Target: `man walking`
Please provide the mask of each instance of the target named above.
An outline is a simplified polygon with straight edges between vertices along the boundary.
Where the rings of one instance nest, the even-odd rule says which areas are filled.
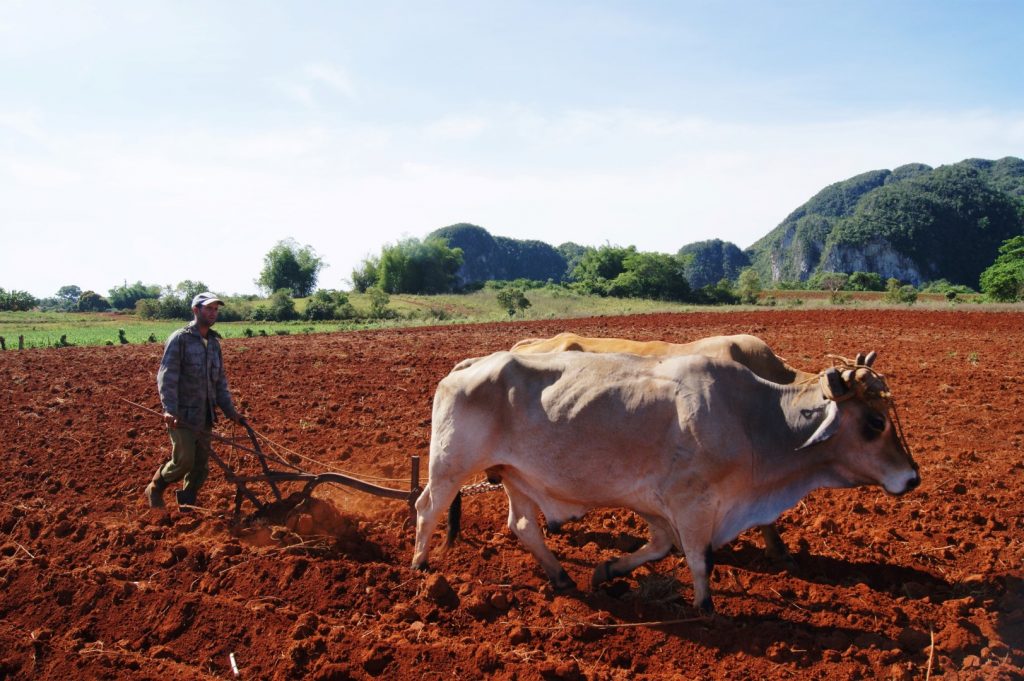
[[[215,405],[229,420],[245,425],[245,420],[234,407],[225,374],[218,334],[211,328],[216,321],[222,301],[209,291],[195,295],[192,301],[193,322],[171,334],[167,341],[157,378],[157,384],[164,412],[163,416],[172,444],[171,459],[158,468],[145,491],[145,497],[151,508],[164,508],[163,492],[169,484],[184,480],[183,489],[177,493],[178,506],[194,506],[199,488],[207,478],[212,427],[216,419]]]

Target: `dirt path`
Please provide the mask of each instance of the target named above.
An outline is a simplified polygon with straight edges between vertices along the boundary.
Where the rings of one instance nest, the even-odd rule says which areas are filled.
[[[462,544],[432,560],[436,571],[425,576],[408,569],[412,537],[405,505],[333,487],[318,490],[318,503],[289,517],[230,527],[231,489],[216,471],[200,497],[205,511],[163,518],[145,511],[140,491],[168,450],[166,437],[149,414],[125,405],[122,397],[156,408],[155,375],[162,348],[145,345],[0,353],[0,679],[147,678],[170,680],[233,678],[231,655],[243,678],[404,679],[462,678],[551,679],[925,678],[930,662],[932,678],[1020,678],[1024,670],[1024,465],[1021,387],[1024,382],[1024,313],[847,310],[663,315],[230,340],[224,348],[235,396],[258,430],[294,452],[342,470],[388,479],[391,486],[408,486],[409,456],[427,454],[433,389],[459,359],[508,348],[516,339],[565,332],[683,342],[714,334],[755,333],[796,367],[819,371],[827,355],[877,349],[924,479],[921,489],[897,500],[876,489],[817,491],[781,518],[779,526],[800,567],[791,575],[764,559],[756,531],[715,552],[716,621],[693,619],[691,582],[682,557],[672,555],[596,592],[553,595],[534,560],[505,528],[506,503],[499,492],[466,498]],[[548,542],[581,585],[597,563],[637,545],[647,534],[643,523],[628,511],[607,508],[571,525]],[[219,448],[237,466],[242,455]]]

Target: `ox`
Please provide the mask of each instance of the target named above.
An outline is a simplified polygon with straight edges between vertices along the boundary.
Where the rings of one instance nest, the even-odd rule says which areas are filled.
[[[519,341],[512,346],[511,351],[518,353],[562,352],[567,351],[610,353],[617,352],[656,357],[691,355],[701,355],[713,358],[730,359],[746,366],[758,376],[778,384],[807,383],[817,380],[817,374],[806,373],[790,366],[781,358],[760,338],[747,334],[708,337],[684,344],[679,344],[660,341],[638,341],[615,338],[588,337],[569,332],[564,332],[550,338],[532,338]],[[765,541],[765,551],[769,558],[784,564],[790,569],[795,569],[795,564],[785,544],[774,525],[769,524],[758,527]]]
[[[526,339],[519,341],[512,346],[511,351],[517,353],[536,353],[573,351],[603,353],[626,353],[654,357],[696,355],[724,359],[730,359],[746,366],[759,376],[773,382],[783,384],[800,383],[816,380],[817,375],[804,372],[789,366],[782,358],[778,357],[764,341],[755,336],[747,334],[708,337],[684,344],[679,344],[660,341],[638,341],[614,338],[584,337],[568,331],[546,339]]]
[[[921,483],[917,468],[890,416],[891,397],[883,378],[866,363],[822,372],[821,388],[770,383],[736,362],[696,356],[648,358],[631,355],[562,352],[532,355],[503,352],[462,362],[438,384],[433,405],[428,482],[418,500],[413,568],[426,569],[429,543],[441,517],[466,480],[485,470],[499,475],[509,500],[508,527],[538,560],[556,589],[572,589],[576,585],[546,546],[537,519],[541,511],[552,528],[597,507],[628,507],[648,522],[651,538],[639,550],[601,564],[593,573],[592,586],[626,574],[647,561],[661,559],[676,545],[683,550],[694,582],[694,604],[706,612],[713,611],[709,581],[713,550],[752,526],[769,524],[813,489],[877,484],[893,495],[903,494]]]

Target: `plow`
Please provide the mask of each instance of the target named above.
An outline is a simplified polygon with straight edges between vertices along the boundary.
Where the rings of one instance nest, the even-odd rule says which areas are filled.
[[[214,432],[210,432],[211,439],[255,458],[259,472],[252,474],[240,474],[221,456],[211,450],[210,459],[223,473],[227,482],[235,486],[233,517],[237,522],[242,512],[243,505],[247,500],[254,508],[253,515],[265,513],[271,506],[285,503],[293,507],[311,499],[314,491],[322,484],[336,484],[378,497],[406,501],[413,519],[415,515],[415,503],[422,490],[420,483],[420,456],[410,456],[411,466],[408,489],[398,489],[379,485],[346,473],[336,472],[312,473],[304,470],[277,454],[265,452],[260,443],[260,439],[270,440],[259,434],[247,423],[242,422],[247,438],[243,440],[226,437]],[[302,485],[300,491],[285,497],[281,489],[282,483],[298,483]],[[267,485],[274,500],[266,502],[251,487]],[[143,405],[121,398],[124,402],[160,417],[161,413]]]

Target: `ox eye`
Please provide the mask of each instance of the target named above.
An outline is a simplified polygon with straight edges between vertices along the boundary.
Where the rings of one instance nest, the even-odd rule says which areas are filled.
[[[885,417],[874,411],[870,411],[867,416],[867,422],[870,428],[875,431],[880,432],[884,431],[886,424]]]

